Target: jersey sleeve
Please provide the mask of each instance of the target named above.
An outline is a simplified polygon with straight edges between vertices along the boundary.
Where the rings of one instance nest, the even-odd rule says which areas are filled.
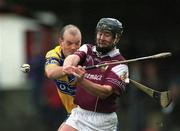
[[[107,85],[111,85],[109,86],[113,87],[113,91],[120,95],[121,94],[126,90],[126,86],[129,82],[129,75],[128,66],[124,64],[119,64],[121,65],[117,65],[111,68],[110,71],[106,74],[108,74],[105,78],[105,84]]]
[[[78,63],[83,63],[85,60],[88,52],[88,48],[87,44],[85,44],[81,46],[74,54],[79,56],[80,58],[80,62]]]
[[[47,53],[45,57],[46,61],[45,65],[47,66],[48,65],[53,65],[54,64],[59,65],[59,60],[60,58],[58,54],[56,54],[58,53],[53,50],[52,50],[48,52]]]

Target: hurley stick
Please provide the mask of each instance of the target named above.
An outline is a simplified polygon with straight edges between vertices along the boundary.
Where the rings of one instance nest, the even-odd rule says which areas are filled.
[[[172,101],[171,92],[169,91],[165,91],[161,92],[150,88],[144,85],[139,83],[134,80],[130,79],[130,81],[134,86],[135,87],[139,89],[151,97],[155,100],[158,101],[163,108],[167,107],[171,102]]]
[[[152,59],[164,58],[165,57],[171,56],[171,53],[169,52],[163,52],[165,53],[161,53],[154,55],[143,57],[141,57],[133,59],[126,60],[122,61],[118,61],[112,62],[112,61],[102,64],[94,65],[86,67],[83,68],[86,70],[87,70],[101,67],[111,65],[118,64],[129,63],[143,60]]]

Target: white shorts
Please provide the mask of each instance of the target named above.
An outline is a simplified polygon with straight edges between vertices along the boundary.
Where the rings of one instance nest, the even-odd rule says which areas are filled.
[[[75,108],[71,111],[71,115],[69,117],[66,121],[65,123],[70,126],[78,130],[79,131],[117,131],[117,127],[118,121],[117,114],[115,112],[111,113],[102,113],[94,112],[83,109],[78,106],[79,107]]]

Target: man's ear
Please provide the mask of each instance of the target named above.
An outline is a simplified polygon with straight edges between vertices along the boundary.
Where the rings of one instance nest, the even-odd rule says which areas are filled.
[[[58,43],[61,44],[63,40],[61,37],[60,38],[59,36]]]

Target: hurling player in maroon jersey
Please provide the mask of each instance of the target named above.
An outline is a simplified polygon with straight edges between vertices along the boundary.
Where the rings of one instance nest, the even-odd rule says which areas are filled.
[[[78,80],[75,98],[75,103],[79,106],[73,109],[70,116],[64,125],[59,131],[117,131],[117,126],[118,120],[116,112],[117,107],[116,102],[117,97],[122,96],[126,89],[126,85],[130,82],[128,76],[129,76],[128,67],[126,64],[122,64],[110,65],[103,68],[97,68],[85,71],[82,67],[89,66],[106,63],[108,62],[121,61],[125,60],[116,46],[118,44],[123,31],[122,23],[116,19],[112,18],[103,18],[99,20],[96,29],[96,45],[94,46],[89,44],[85,44],[79,48],[80,49],[73,54],[74,55],[70,55],[65,59],[63,67],[64,71],[68,74],[72,74],[76,76]]]

